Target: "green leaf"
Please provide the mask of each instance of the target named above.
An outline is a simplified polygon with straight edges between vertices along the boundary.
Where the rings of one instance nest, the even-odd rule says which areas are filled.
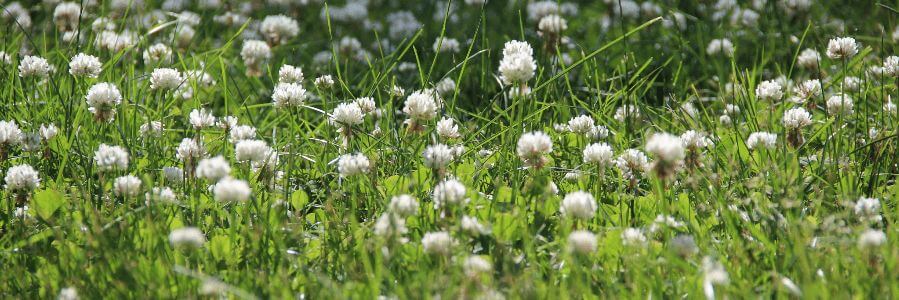
[[[512,199],[513,191],[511,187],[507,186],[503,186],[499,188],[498,188],[494,196],[494,201],[498,203],[507,203],[512,201]]]
[[[408,178],[398,175],[393,175],[383,180],[382,180],[380,185],[382,193],[388,195],[392,195],[401,193],[406,192],[408,183],[409,182]]]
[[[300,209],[304,207],[309,201],[309,197],[305,191],[301,189],[297,189],[291,194],[290,203],[294,208],[295,209]]]
[[[232,244],[230,238],[224,235],[218,235],[211,238],[208,244],[208,248],[213,257],[218,261],[227,261],[232,260],[233,253]]]
[[[33,204],[34,210],[39,217],[45,220],[50,220],[51,216],[66,202],[64,195],[55,190],[49,189],[38,191],[35,195],[32,202]]]

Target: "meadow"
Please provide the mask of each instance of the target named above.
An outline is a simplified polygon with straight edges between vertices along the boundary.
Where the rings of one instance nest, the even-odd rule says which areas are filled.
[[[888,299],[899,296],[899,232],[890,224],[899,217],[899,116],[891,96],[899,93],[899,1],[713,0],[427,0],[79,0],[1,1],[0,9],[0,297],[12,299],[548,299],[741,299],[745,298]]]

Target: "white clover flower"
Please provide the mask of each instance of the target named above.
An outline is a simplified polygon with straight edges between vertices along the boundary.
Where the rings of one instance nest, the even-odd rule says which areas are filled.
[[[22,4],[16,1],[11,2],[4,2],[4,6],[2,10],[0,10],[0,21],[8,22],[17,27],[21,26],[21,28],[25,29],[29,29],[32,24],[32,20],[29,14],[29,10],[25,8]]]
[[[235,144],[235,159],[239,162],[260,162],[269,158],[273,150],[265,141],[259,140],[241,140]]]
[[[884,67],[876,65],[872,65],[866,70],[865,74],[870,78],[873,80],[880,80],[885,74],[886,76]]]
[[[757,97],[761,100],[776,101],[782,99],[783,95],[783,89],[782,85],[778,82],[774,80],[767,80],[769,81],[764,81],[759,84],[756,89],[756,93]]]
[[[513,40],[504,44],[503,52],[503,56],[525,55],[529,56],[533,56],[533,49],[528,42]]]
[[[493,268],[492,264],[487,260],[479,256],[468,256],[463,263],[463,271],[467,277],[476,277],[480,274],[486,274],[492,272]]]
[[[230,178],[224,178],[214,185],[213,190],[214,197],[217,201],[224,202],[244,202],[248,200],[251,194],[251,190],[246,181]]]
[[[410,37],[423,26],[416,18],[412,12],[406,11],[400,11],[396,12],[393,12],[387,15],[387,19],[389,23],[389,29],[388,33],[391,39],[398,40]]]
[[[401,97],[405,96],[405,89],[397,85],[393,85],[390,89],[389,91],[390,95],[394,96],[395,97]]]
[[[261,64],[265,63],[272,55],[271,48],[264,42],[256,40],[249,40],[244,42],[241,52],[241,57],[247,67],[247,75],[255,77],[261,76]]]
[[[568,28],[567,21],[562,17],[556,14],[553,14],[542,17],[538,24],[538,29],[542,32],[557,35],[564,31]]]
[[[352,126],[362,124],[364,120],[363,121],[364,114],[358,104],[352,102],[348,103],[341,103],[335,108],[330,117],[330,122],[344,126]]]
[[[777,139],[777,135],[772,133],[766,132],[752,132],[747,139],[746,144],[749,149],[774,149],[776,145]]]
[[[231,168],[227,160],[220,156],[200,160],[196,169],[196,174],[197,178],[202,178],[210,181],[211,182],[215,182],[230,175]]]
[[[75,30],[81,17],[81,7],[78,3],[72,2],[62,2],[56,6],[53,12],[53,20],[60,32],[61,31],[71,31]]]
[[[0,121],[0,149],[11,146],[16,145],[20,143],[22,139],[22,132],[15,121]]]
[[[169,166],[161,168],[166,181],[173,183],[182,183],[184,179],[184,172],[181,168]]]
[[[452,249],[455,242],[448,232],[441,231],[439,232],[429,232],[424,235],[421,241],[424,252],[433,255],[448,256],[452,254]]]
[[[870,198],[862,197],[855,203],[854,210],[855,214],[858,215],[864,219],[871,219],[875,221],[878,221],[882,218],[878,215],[880,214],[881,206],[879,199],[875,198]]]
[[[286,64],[281,66],[279,70],[279,83],[290,83],[301,84],[304,79],[304,74],[301,68]]]
[[[432,47],[435,52],[452,52],[454,53],[459,52],[460,44],[458,40],[453,38],[447,38],[437,38],[434,43]]]
[[[874,229],[866,229],[863,233],[859,235],[858,242],[858,247],[864,250],[870,249],[877,248],[881,246],[885,243],[887,239],[886,234],[882,231]]]
[[[578,219],[585,220],[589,220],[593,218],[598,208],[596,201],[592,195],[583,191],[576,191],[566,195],[563,200],[560,207],[560,211],[562,215],[569,216]]]
[[[586,134],[594,129],[594,120],[590,116],[584,115],[579,116],[575,117],[568,121],[568,128],[571,132],[581,134]]]
[[[622,243],[626,246],[641,246],[646,245],[647,239],[641,230],[636,228],[626,228],[621,234]]]
[[[653,135],[647,140],[645,148],[647,152],[651,153],[659,160],[671,164],[675,164],[685,158],[685,151],[683,141],[677,136],[666,133],[658,133]]]
[[[192,69],[184,71],[184,78],[193,82],[200,86],[205,87],[210,87],[215,85],[216,83],[215,79],[208,73],[200,69]]]
[[[77,291],[74,287],[67,287],[62,289],[61,288],[59,295],[57,296],[57,300],[79,300],[80,298]]]
[[[812,123],[811,114],[802,107],[798,107],[789,110],[785,112],[782,121],[785,128],[790,129],[798,129],[809,125]]]
[[[334,85],[334,81],[331,75],[323,75],[321,76],[316,78],[314,82],[314,85],[320,89],[328,89]]]
[[[201,16],[193,12],[189,11],[180,11],[176,16],[176,20],[177,24],[181,25],[190,26],[198,26],[201,20]]]
[[[464,204],[468,202],[466,195],[466,187],[460,181],[453,179],[448,179],[437,184],[434,188],[432,194],[435,209],[440,210],[443,206],[452,205]]]
[[[12,63],[12,59],[10,55],[6,52],[4,51],[0,51],[0,64],[7,65],[13,64]]]
[[[378,219],[375,223],[373,230],[374,234],[380,236],[400,236],[405,234],[408,230],[405,225],[406,223],[405,219],[392,213],[383,213]],[[405,239],[401,239],[401,241],[405,241]]]
[[[164,126],[163,126],[162,122],[156,121],[151,121],[141,125],[139,129],[141,136],[148,137],[161,137],[164,130]]]
[[[428,120],[432,119],[436,116],[438,105],[434,94],[426,91],[416,91],[407,97],[404,105],[403,112],[408,115],[410,119],[417,120]]]
[[[90,78],[97,78],[100,73],[102,69],[102,64],[96,56],[88,55],[83,53],[79,53],[72,58],[69,64],[69,73],[74,76],[82,76]]]
[[[177,247],[188,247],[197,248],[201,247],[205,244],[206,240],[205,235],[198,228],[192,227],[186,227],[172,230],[168,237],[172,246]]]
[[[18,68],[19,72],[19,76],[23,78],[32,77],[47,77],[51,70],[51,66],[49,64],[46,59],[36,56],[25,56],[21,61]]]
[[[728,115],[736,115],[740,113],[741,111],[740,107],[738,105],[732,104],[726,104],[725,107],[725,113]]]
[[[418,202],[413,196],[404,194],[392,197],[388,207],[389,207],[389,211],[401,217],[411,216],[417,214],[418,210]]]
[[[20,165],[17,165],[9,168],[4,179],[6,189],[12,193],[28,193],[39,187],[41,181],[38,173],[34,168],[27,164]]]
[[[488,227],[480,223],[475,217],[467,216],[463,216],[460,223],[462,231],[474,236],[477,236],[487,234],[490,232]]]
[[[823,93],[823,89],[820,80],[807,80],[800,84],[796,88],[796,93],[803,101],[811,98],[820,97]]]
[[[283,82],[276,85],[272,95],[273,103],[276,108],[285,108],[302,106],[307,98],[307,92],[300,84],[294,83],[283,83]]]
[[[237,117],[233,116],[224,116],[215,121],[215,125],[218,127],[227,131],[231,130],[234,127],[238,125],[239,120]],[[203,124],[203,126],[208,126],[205,124]]]
[[[338,160],[338,173],[343,177],[347,177],[360,174],[364,174],[370,172],[371,164],[369,160],[364,154],[360,153],[355,154],[345,154],[340,156]]]
[[[564,176],[565,181],[576,182],[582,177],[582,173],[580,171],[574,170],[575,171],[571,171],[567,172]]]
[[[447,95],[455,91],[456,87],[456,85],[455,81],[448,77],[443,79],[435,85],[435,88],[438,94],[443,95]]]
[[[296,37],[299,32],[299,26],[297,21],[284,15],[274,15],[272,16],[266,16],[260,24],[260,31],[272,45],[277,45],[282,44],[287,40]]]
[[[612,5],[612,10],[616,16],[618,15],[626,19],[634,19],[638,18],[640,13],[641,7],[637,2],[630,0],[624,0],[617,3],[621,5]]]
[[[147,48],[142,54],[144,63],[145,65],[149,65],[151,66],[164,63],[170,63],[172,60],[173,51],[170,47],[164,44],[160,43],[156,43]]]
[[[810,70],[817,70],[819,67],[819,63],[821,59],[819,54],[815,49],[806,48],[798,55],[797,60],[797,64],[801,67]]]
[[[680,138],[686,148],[695,149],[706,148],[714,144],[711,139],[710,139],[703,133],[692,130],[688,130],[681,135]]]
[[[603,139],[609,136],[609,130],[605,127],[601,125],[596,125],[587,133],[588,137],[590,137],[594,139]]]
[[[641,112],[639,108],[630,104],[626,104],[617,108],[613,118],[619,122],[625,122],[628,120],[633,120],[631,121],[638,120],[641,116]]]
[[[758,26],[759,13],[751,9],[744,9],[736,8],[731,15],[731,24],[736,25],[740,25],[751,28]]]
[[[183,78],[180,72],[174,69],[168,68],[158,68],[153,70],[150,81],[151,83],[150,88],[156,90],[158,89],[171,90],[175,89],[181,85]]]
[[[116,196],[123,197],[135,197],[139,195],[141,188],[142,181],[138,177],[131,175],[127,175],[116,178],[113,185],[113,191]]]
[[[703,282],[703,287],[706,298],[710,299],[714,299],[714,285],[723,285],[729,283],[729,276],[723,265],[717,261],[708,256],[703,258],[702,262]]]
[[[155,187],[145,194],[148,203],[152,202],[175,203],[177,200],[177,196],[171,188],[167,187]]]
[[[195,29],[191,25],[183,24],[174,28],[176,30],[172,33],[174,42],[176,47],[183,49],[190,47],[192,41],[196,33]]]
[[[256,135],[256,128],[246,125],[237,125],[230,129],[229,136],[231,143],[237,143],[244,140],[248,140],[255,139]]]
[[[272,55],[270,47],[264,42],[256,40],[248,40],[250,41],[245,41],[242,47],[241,54],[242,59],[244,60],[246,64],[254,64],[262,62],[269,59]]]
[[[829,58],[834,59],[846,59],[850,58],[858,53],[858,45],[855,39],[850,37],[841,37],[835,38],[829,41],[826,53]]]
[[[649,165],[647,156],[642,151],[635,149],[627,149],[616,159],[615,164],[622,172],[626,178],[631,178],[644,172]]]
[[[212,112],[207,110],[203,108],[192,110],[189,114],[189,121],[192,126],[196,129],[200,129],[207,128],[215,126],[216,119]]]
[[[377,106],[376,103],[372,97],[359,97],[361,98],[357,98],[352,102],[354,103],[358,106],[363,113],[364,114],[368,114],[373,112],[377,110]]]
[[[525,133],[518,139],[516,151],[518,155],[524,162],[527,166],[541,166],[545,160],[544,155],[549,154],[553,149],[553,144],[549,136],[544,133],[539,131]]]
[[[193,139],[189,138],[183,138],[176,150],[176,158],[177,158],[186,164],[191,165],[196,162],[196,160],[206,155],[206,151],[204,146],[200,143]]]
[[[552,14],[562,13],[562,7],[555,1],[533,1],[527,4],[528,19],[532,21],[537,21],[543,18],[544,16]]]
[[[732,42],[728,39],[724,38],[725,39],[713,39],[708,45],[706,49],[707,54],[711,56],[723,55],[729,57],[733,55],[734,51],[734,47]]]
[[[345,54],[361,53],[366,50],[364,50],[360,41],[354,37],[349,36],[345,36],[338,42],[337,47],[338,51]]]
[[[833,95],[828,98],[826,102],[827,112],[832,115],[850,115],[854,113],[853,106],[854,108],[853,99],[849,95],[843,94],[838,93]]]
[[[458,130],[458,125],[455,124],[453,119],[449,118],[443,118],[437,122],[436,129],[437,135],[443,139],[452,139],[460,137]]]
[[[463,145],[459,144],[458,144],[450,148],[452,152],[454,157],[456,158],[460,157],[465,153],[465,149],[466,149]]]
[[[102,172],[120,170],[124,170],[128,167],[129,157],[128,153],[124,148],[117,146],[110,146],[102,143],[94,154],[94,160],[98,168]]]
[[[859,89],[863,81],[859,78],[854,76],[846,76],[843,80],[843,88],[847,91],[854,92],[859,91]]]
[[[570,233],[567,240],[568,242],[568,250],[576,254],[583,255],[589,255],[595,252],[598,247],[598,243],[595,235],[591,232],[584,230],[577,230]]]
[[[118,88],[112,83],[101,82],[90,87],[86,95],[86,102],[95,114],[99,111],[110,110],[122,102],[122,96]]]
[[[725,125],[728,125],[732,124],[732,120],[730,116],[728,115],[721,115],[719,118],[719,122]]]
[[[536,62],[533,57],[533,49],[525,42],[511,41],[506,43],[503,52],[504,56],[500,62],[499,70],[501,79],[505,85],[519,85],[524,84],[531,79],[535,75],[536,67]]]
[[[104,31],[100,33],[95,41],[95,44],[97,48],[106,50],[114,53],[126,50],[127,49],[136,45],[138,41],[138,37],[135,33],[125,30],[120,33],[113,31]]]
[[[21,140],[20,145],[23,151],[29,152],[33,152],[37,151],[41,149],[41,140],[40,136],[34,133],[23,133]]]
[[[891,77],[899,77],[899,56],[890,56],[885,58],[883,64],[883,72],[887,75]]]
[[[604,143],[595,143],[585,147],[583,151],[583,162],[590,164],[597,164],[602,168],[611,164],[614,158],[614,153],[612,149],[608,144]]]
[[[51,123],[52,124],[41,124],[40,128],[39,129],[39,133],[41,137],[44,141],[48,141],[53,139],[58,133],[58,129],[55,125]],[[3,139],[4,138],[0,137],[0,144],[3,144]],[[3,130],[1,129],[0,129],[1,132]],[[1,133],[0,133],[1,136],[3,134]]]
[[[440,169],[444,168],[453,160],[454,156],[453,150],[446,145],[442,144],[436,144],[434,145],[429,145],[424,151],[422,155],[423,157],[423,161],[425,166],[432,169]]]
[[[253,170],[257,172],[265,172],[269,174],[273,174],[279,177],[282,175],[280,172],[275,172],[276,169],[280,160],[280,156],[278,152],[273,149],[271,149],[268,153],[262,160],[254,161],[252,163]]]

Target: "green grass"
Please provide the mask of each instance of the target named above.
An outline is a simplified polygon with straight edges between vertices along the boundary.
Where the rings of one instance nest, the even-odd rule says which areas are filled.
[[[656,1],[663,14],[624,18],[614,15],[618,1],[576,1],[578,14],[566,14],[570,43],[549,52],[528,13],[527,1],[491,0],[483,7],[453,0],[449,11],[432,1],[371,0],[366,20],[381,23],[380,30],[322,15],[344,7],[344,0],[298,6],[257,5],[247,16],[253,22],[281,12],[299,22],[300,34],[273,48],[261,77],[248,77],[240,51],[246,36],[257,29],[246,22],[227,27],[212,20],[229,6],[204,9],[192,2],[184,8],[202,16],[188,47],[176,48],[174,14],[146,27],[137,21],[163,5],[158,1],[146,0],[113,17],[111,3],[86,8],[80,21],[82,42],[64,42],[53,21],[53,4],[30,5],[31,28],[21,29],[7,17],[0,18],[0,50],[10,54],[12,64],[0,64],[0,120],[15,121],[24,133],[36,133],[42,124],[56,124],[60,133],[33,152],[12,144],[0,166],[3,177],[11,166],[28,164],[40,173],[40,187],[26,194],[0,190],[0,294],[5,298],[54,298],[65,288],[73,287],[82,298],[208,298],[204,285],[229,298],[491,298],[702,298],[707,296],[704,260],[721,262],[730,280],[713,286],[716,298],[797,297],[783,281],[793,281],[804,298],[890,298],[899,296],[899,233],[891,226],[898,216],[897,114],[883,110],[887,98],[897,94],[897,80],[865,72],[894,53],[895,3],[815,3],[806,13],[789,17],[776,0],[760,8],[756,27],[713,19],[709,1]],[[706,133],[715,143],[699,152],[700,167],[681,168],[672,179],[661,178],[649,169],[632,182],[614,164],[604,168],[583,163],[583,148],[595,142],[609,143],[616,157],[629,148],[642,150],[653,133],[681,134],[689,129]],[[164,178],[162,167],[186,167],[174,155],[182,138],[202,139],[209,157],[221,155],[231,162],[231,176],[248,182],[253,192],[247,203],[217,202],[206,180],[187,177],[181,184]],[[235,116],[279,153],[276,178],[237,161],[227,131],[215,127],[196,131],[187,117],[196,108],[210,109],[216,117]],[[538,65],[527,96],[512,96],[500,82],[498,69],[504,43],[512,39],[530,42]],[[408,129],[401,111],[410,92],[436,86],[442,79],[452,79],[456,86],[443,94],[444,104],[420,133]],[[210,87],[187,79],[194,95],[188,99],[150,88],[150,74],[155,67],[205,71],[216,81]],[[328,117],[337,104],[371,96],[382,113],[354,127],[346,147]],[[800,105],[787,101],[796,91],[792,84],[781,101],[760,100],[755,86],[782,75],[796,83],[824,77],[824,94]],[[274,108],[271,97],[282,64],[302,66],[309,98],[303,107]],[[376,235],[373,228],[394,195],[413,195],[419,202],[418,214],[405,218],[407,233],[388,237]],[[97,16],[108,16],[140,37],[133,47],[115,52],[97,48],[91,23]],[[96,122],[85,100],[87,90],[97,82],[113,82],[124,95],[113,122]],[[546,131],[554,144],[545,167],[526,167],[515,152],[519,136],[528,131]],[[465,184],[470,202],[441,211],[433,209],[432,189],[445,175]],[[599,207],[591,220],[574,220],[559,213],[563,196],[578,190],[593,194]],[[99,173],[93,155],[100,144],[122,146],[131,155],[127,170]],[[789,146],[781,117],[792,107],[807,107],[814,123],[802,129],[804,144]],[[826,98],[841,91],[845,76],[861,78],[859,90],[846,92],[854,100],[854,114],[836,116],[826,112]],[[443,171],[428,169],[421,152],[436,142],[465,148]],[[97,79],[71,76],[67,71],[70,58],[81,52],[99,57],[104,69]],[[583,114],[609,130],[608,137],[598,139],[553,128]],[[18,76],[23,50],[47,59],[57,70],[44,79]],[[424,26],[403,38],[390,37],[388,13],[410,10]],[[336,169],[339,155],[363,152],[372,163],[369,173],[342,178]],[[862,44],[857,55],[843,62],[825,56],[830,38],[852,36]],[[446,230],[456,240],[448,256],[431,255],[422,249],[423,235]],[[174,247],[169,240],[171,230],[190,226],[202,231],[207,242],[200,248]],[[596,233],[598,249],[586,255],[569,252],[568,235],[576,229]],[[172,63],[146,65],[141,52],[157,42],[169,45],[175,50]],[[143,181],[139,197],[114,196],[113,179],[130,173]],[[879,198],[881,222],[866,222],[853,209],[860,197]],[[776,148],[751,150],[746,145],[747,136],[759,130],[778,134]],[[727,37],[735,44],[734,56],[713,56],[705,51],[710,40]],[[492,263],[492,270],[472,277],[464,273],[464,261],[475,254]],[[441,117],[454,118],[462,136],[454,139],[439,138],[434,127]],[[796,65],[797,55],[808,47],[820,52],[820,73]],[[178,203],[147,202],[143,194],[163,185],[174,189]],[[859,236],[868,228],[884,231],[887,241],[879,247],[859,248]],[[342,37],[356,37],[368,55],[358,59],[338,49]],[[138,128],[148,121],[161,121],[165,129],[161,137],[142,138]],[[462,216],[471,216],[490,229],[477,236],[462,231]],[[621,233],[628,228],[640,229],[648,240],[643,245],[625,245]],[[640,108],[641,118],[614,119],[616,110],[626,104]],[[459,51],[435,53],[433,45],[451,38],[460,41]],[[685,15],[687,29],[665,26],[675,11]],[[729,124],[718,120],[729,103],[741,108]],[[333,75],[334,87],[325,90],[312,83],[318,75]],[[695,241],[695,254],[680,253],[685,236]],[[669,215],[681,225],[669,227],[654,220]],[[316,63],[316,55],[330,51],[331,59]],[[393,85],[405,89],[406,96],[392,95]],[[697,110],[692,115],[681,108],[689,101]],[[239,1],[227,1],[236,13]]]

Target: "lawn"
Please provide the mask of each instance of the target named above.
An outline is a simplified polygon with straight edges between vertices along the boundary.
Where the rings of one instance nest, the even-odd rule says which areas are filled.
[[[783,0],[617,0],[545,1],[523,0],[209,0],[11,1],[0,4],[0,297],[14,299],[180,299],[211,298],[244,299],[674,299],[790,298],[899,299],[899,231],[891,225],[899,216],[899,116],[891,95],[899,95],[898,2]]]

